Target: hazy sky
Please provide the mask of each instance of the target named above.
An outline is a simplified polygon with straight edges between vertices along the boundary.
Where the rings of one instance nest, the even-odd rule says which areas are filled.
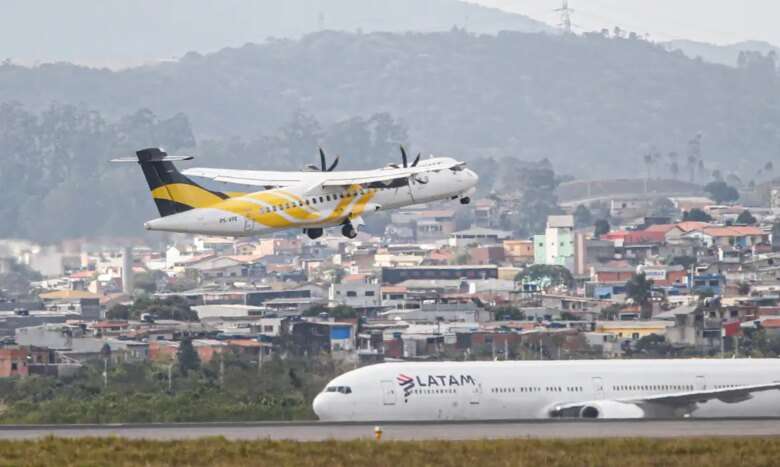
[[[722,44],[732,43],[745,40],[764,40],[780,46],[780,0],[569,0],[569,7],[575,10],[572,18],[579,31],[599,30],[604,27],[611,29],[616,25],[641,34],[649,33],[652,39],[663,41],[682,38]],[[561,6],[562,0],[468,0],[475,3],[521,13],[552,24],[558,24],[558,14],[551,10]]]

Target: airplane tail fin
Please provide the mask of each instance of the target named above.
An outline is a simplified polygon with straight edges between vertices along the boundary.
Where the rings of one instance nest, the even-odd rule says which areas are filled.
[[[160,215],[164,217],[183,212],[196,208],[207,207],[218,203],[230,197],[228,194],[209,190],[199,185],[179,172],[172,162],[193,159],[193,156],[170,156],[160,148],[147,148],[136,152],[137,157],[116,159],[111,162],[136,162],[140,165],[146,179]]]

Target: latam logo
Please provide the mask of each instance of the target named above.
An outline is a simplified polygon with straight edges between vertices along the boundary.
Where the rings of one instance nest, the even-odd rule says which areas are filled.
[[[400,373],[396,380],[403,390],[405,402],[407,402],[408,398],[416,387],[424,388],[431,387],[442,387],[465,386],[469,385],[476,386],[476,380],[470,375],[461,374],[459,375],[437,375],[417,376],[413,377]]]

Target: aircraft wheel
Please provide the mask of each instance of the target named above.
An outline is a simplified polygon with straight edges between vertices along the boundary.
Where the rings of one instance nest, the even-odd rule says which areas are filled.
[[[323,234],[323,229],[321,228],[315,228],[311,229],[304,229],[304,231],[310,239],[314,240],[315,239],[320,238]]]
[[[460,199],[460,203],[464,205],[466,205],[470,203],[470,197],[463,197],[461,198]]]
[[[353,239],[357,237],[357,231],[351,223],[346,223],[342,228],[342,235],[348,238]]]

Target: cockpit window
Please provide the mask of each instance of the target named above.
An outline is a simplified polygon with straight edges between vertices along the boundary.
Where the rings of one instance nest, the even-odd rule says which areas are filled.
[[[330,386],[326,388],[325,392],[336,392],[344,394],[351,394],[352,392],[351,388],[348,386]]]

